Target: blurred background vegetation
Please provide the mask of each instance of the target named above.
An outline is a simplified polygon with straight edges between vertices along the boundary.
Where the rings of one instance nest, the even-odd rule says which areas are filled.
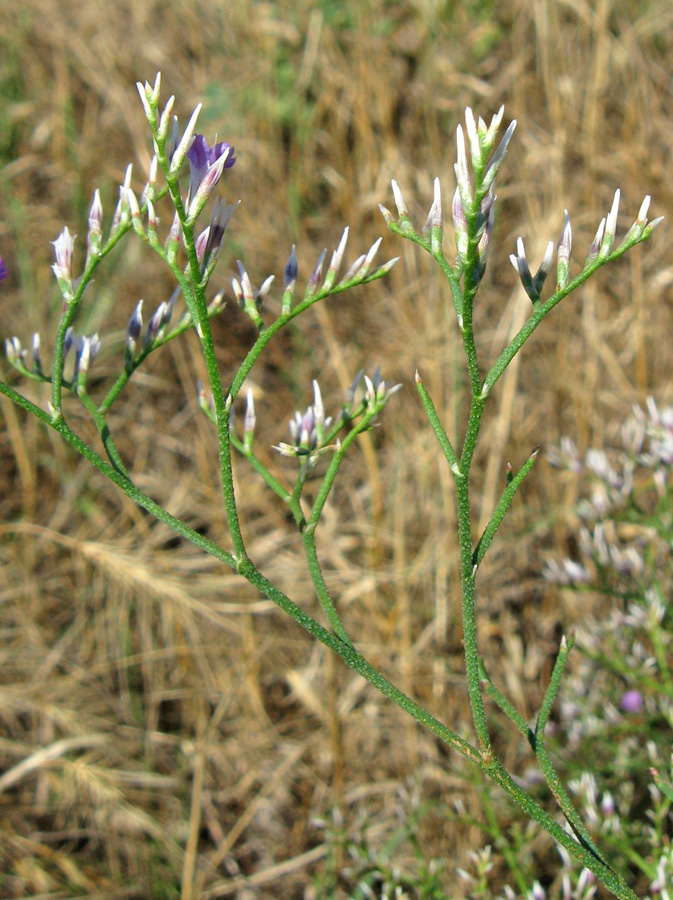
[[[486,842],[513,849],[524,872],[554,888],[559,856],[469,770],[317,646],[241,580],[200,556],[138,510],[40,426],[3,400],[0,439],[0,767],[13,776],[0,783],[0,898],[306,898],[354,896],[356,860],[387,859],[418,876],[408,896],[462,896],[471,889],[455,873]],[[571,212],[577,258],[583,257],[617,187],[622,189],[621,229],[632,223],[644,194],[653,194],[652,216],[668,213],[673,197],[673,6],[669,0],[370,0],[279,1],[163,0],[4,0],[0,7],[0,252],[11,272],[0,288],[0,334],[42,333],[45,359],[60,311],[50,244],[67,223],[83,254],[88,207],[99,186],[108,224],[127,162],[134,162],[134,186],[141,191],[152,151],[134,83],[163,72],[163,97],[175,92],[182,122],[202,100],[201,131],[234,144],[239,162],[225,177],[228,200],[241,199],[215,281],[224,288],[242,258],[256,285],[281,269],[295,242],[303,278],[350,224],[350,261],[385,231],[377,203],[392,206],[390,178],[398,179],[416,222],[424,222],[438,174],[447,210],[454,187],[455,128],[468,104],[486,119],[502,104],[520,122],[499,180],[499,208],[490,260],[475,314],[483,362],[492,360],[530,308],[507,258],[520,234],[534,262]],[[281,334],[254,373],[260,451],[281,475],[292,467],[266,448],[285,438],[289,415],[311,402],[310,379],[319,377],[328,408],[337,407],[356,370],[381,364],[385,378],[406,385],[345,467],[319,533],[319,550],[348,628],[367,655],[453,728],[469,720],[462,670],[453,505],[449,478],[419,408],[412,377],[417,366],[453,435],[465,420],[465,383],[446,286],[417,248],[385,234],[381,258],[403,257],[384,282],[329,300]],[[510,460],[517,468],[535,445],[569,433],[582,449],[607,442],[634,402],[671,399],[672,270],[666,223],[656,236],[562,304],[516,360],[492,397],[476,469],[481,516],[489,516]],[[561,635],[602,598],[562,594],[540,577],[545,557],[573,546],[578,481],[541,462],[522,490],[482,572],[479,587],[480,636],[495,677],[528,719],[539,706]],[[138,374],[110,423],[136,481],[172,512],[226,545],[225,519],[218,493],[215,437],[198,410],[194,381],[204,374],[195,341],[174,341]],[[170,295],[174,285],[152,257],[131,241],[104,266],[82,309],[77,330],[101,333],[104,348],[91,376],[103,383],[120,369],[125,322],[142,296],[149,311]],[[286,513],[239,460],[236,479],[251,557],[299,603],[317,608]],[[214,327],[225,380],[252,340],[251,326],[231,300]],[[511,770],[524,777],[531,759],[519,736],[503,730],[497,746]],[[494,891],[512,880],[503,856],[493,856]],[[83,434],[91,431],[73,402],[68,414]]]

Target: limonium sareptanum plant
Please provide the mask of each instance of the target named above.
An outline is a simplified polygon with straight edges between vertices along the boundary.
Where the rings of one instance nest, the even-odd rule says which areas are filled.
[[[326,585],[316,549],[315,533],[344,457],[360,434],[370,428],[398,386],[388,386],[377,369],[371,377],[357,375],[337,416],[326,416],[319,387],[314,381],[312,406],[292,419],[289,442],[278,442],[277,451],[296,460],[296,476],[289,486],[278,480],[254,452],[255,410],[250,393],[241,430],[233,422],[233,404],[257,360],[278,331],[318,301],[385,276],[396,260],[372,269],[378,241],[339,279],[348,233],[347,228],[323,275],[324,252],[310,272],[302,298],[297,297],[298,264],[294,248],[285,267],[279,314],[274,318],[262,314],[263,302],[272,289],[271,277],[256,291],[242,263],[232,288],[240,305],[259,331],[237,372],[222,374],[218,367],[210,322],[223,308],[222,293],[210,298],[208,288],[235,205],[215,193],[225,170],[235,163],[233,147],[223,141],[210,146],[204,136],[195,133],[198,107],[180,136],[171,96],[162,112],[159,106],[160,76],[153,84],[137,85],[155,146],[148,181],[139,199],[132,190],[130,166],[106,236],[98,191],[91,207],[86,262],[80,276],[73,273],[74,239],[66,227],[56,241],[54,270],[63,301],[50,372],[43,366],[38,335],[34,337],[30,357],[16,336],[6,342],[7,359],[22,376],[47,385],[51,396],[44,409],[2,381],[0,391],[57,432],[136,503],[245,578],[381,692],[491,778],[533,819],[620,899],[635,896],[594,843],[555,772],[544,744],[544,733],[572,642],[563,638],[552,678],[534,727],[530,727],[490,680],[479,651],[475,615],[475,583],[478,569],[517,490],[535,463],[536,450],[509,480],[484,532],[473,544],[469,477],[484,407],[495,384],[519,350],[552,308],[600,268],[648,237],[659,220],[647,223],[648,197],[622,243],[615,243],[619,191],[607,217],[602,220],[581,272],[571,278],[571,226],[567,213],[557,248],[551,241],[539,269],[532,275],[521,239],[511,259],[532,302],[532,314],[486,374],[480,366],[473,328],[473,304],[485,270],[494,220],[496,178],[516,125],[513,121],[494,150],[504,109],[487,124],[466,109],[467,146],[461,125],[458,130],[457,188],[451,205],[457,251],[452,263],[444,254],[441,188],[437,178],[428,220],[419,233],[413,226],[399,186],[392,182],[399,218],[380,208],[392,232],[417,243],[435,259],[447,281],[466,357],[471,397],[468,425],[460,446],[450,440],[418,372],[415,379],[421,402],[454,478],[458,514],[466,674],[477,742],[467,742],[398,689],[358,651]],[[233,551],[224,550],[176,518],[132,482],[108,424],[108,415],[132,377],[148,356],[192,327],[198,334],[210,384],[199,386],[200,404],[217,429],[222,490]],[[176,289],[168,301],[161,302],[144,327],[142,303],[130,312],[122,371],[104,396],[95,398],[88,393],[87,373],[102,345],[97,335],[78,335],[73,329],[89,283],[108,254],[132,232],[163,260],[175,279]],[[237,451],[289,508],[302,538],[308,569],[326,622],[319,622],[269,581],[248,554],[239,518],[232,471],[232,451]],[[484,709],[484,693],[496,701],[530,745],[566,821],[563,826],[520,787],[504,768],[493,748]],[[104,456],[78,436],[67,421],[63,398],[71,396],[86,408],[97,428]],[[303,495],[307,475],[326,457],[312,502]],[[160,235],[158,204],[168,205],[172,222],[166,234]],[[556,290],[543,301],[542,289],[556,257]],[[199,223],[212,196],[210,219],[204,229]],[[175,308],[180,297],[187,308],[176,322]],[[187,185],[180,178],[186,163],[190,171]]]

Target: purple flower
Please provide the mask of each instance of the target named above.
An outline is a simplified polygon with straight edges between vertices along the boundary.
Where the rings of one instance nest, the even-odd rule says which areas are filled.
[[[4,280],[8,276],[8,271],[6,266],[2,258],[0,256],[0,281]]]
[[[196,134],[190,148],[187,153],[190,169],[189,197],[193,198],[204,177],[210,168],[226,155],[223,168],[230,168],[235,164],[234,149],[228,142],[217,142],[211,148],[203,135]],[[216,185],[212,184],[211,190]]]
[[[622,697],[620,705],[623,711],[629,713],[638,713],[642,711],[644,703],[643,694],[637,690],[628,690]]]

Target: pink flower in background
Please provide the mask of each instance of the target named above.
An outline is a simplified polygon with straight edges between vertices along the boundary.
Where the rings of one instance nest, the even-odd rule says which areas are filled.
[[[643,697],[640,691],[636,690],[630,690],[623,695],[620,704],[623,711],[629,713],[638,713],[642,711],[644,703]]]

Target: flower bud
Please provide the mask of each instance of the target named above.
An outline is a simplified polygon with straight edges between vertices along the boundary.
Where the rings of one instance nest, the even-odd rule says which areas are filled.
[[[247,393],[246,406],[243,429],[244,433],[244,444],[245,448],[248,452],[251,450],[254,436],[254,432],[256,424],[256,418],[253,393],[252,389],[248,389]]]
[[[471,209],[472,201],[472,190],[470,182],[463,131],[462,126],[458,124],[457,131],[457,161],[454,166],[459,193],[464,208]]]
[[[606,221],[604,217],[600,223],[593,241],[590,248],[585,264],[585,268],[597,259],[602,244]]]
[[[42,369],[42,364],[40,350],[40,337],[39,333],[35,332],[32,338],[32,368],[34,372],[41,373]]]
[[[152,344],[167,321],[168,311],[168,305],[163,300],[158,306],[150,320],[144,342],[143,346],[146,348]]]
[[[172,116],[172,111],[174,106],[175,96],[170,96],[162,113],[157,131],[157,137],[158,141],[164,140],[165,142],[168,133],[169,123],[173,122],[172,138],[167,141],[164,148],[165,156],[169,163],[172,158],[173,152],[178,143],[177,138],[178,125],[176,116]]]
[[[617,220],[620,198],[620,191],[618,188],[615,193],[612,206],[605,222],[605,230],[598,255],[600,259],[604,259],[608,257],[615,238],[617,224]]]
[[[488,218],[481,237],[477,246],[477,260],[474,268],[473,277],[474,283],[478,284],[483,277],[485,271],[490,245],[490,241],[494,224],[495,208],[494,204],[491,204]]]
[[[464,263],[467,257],[469,242],[468,225],[460,195],[460,190],[457,186],[452,203],[452,214],[457,252],[460,261]]]
[[[488,189],[494,181],[498,171],[505,157],[508,147],[517,124],[517,120],[512,120],[488,166],[483,178],[482,189]]]
[[[208,233],[208,237],[204,252],[203,261],[204,268],[208,266],[212,258],[215,259],[219,256],[228,224],[241,201],[228,205],[225,197],[217,199],[213,205]]]
[[[136,343],[141,333],[143,324],[142,313],[143,300],[141,298],[138,303],[127,324],[125,342],[128,353],[132,356],[135,351]]]
[[[315,294],[322,274],[323,266],[327,250],[325,248],[320,255],[317,262],[308,278],[306,288],[305,299]]]
[[[434,195],[433,200],[423,231],[430,231],[432,250],[435,255],[441,254],[441,250],[443,230],[443,220],[441,194],[441,188],[439,178],[434,178]]]
[[[540,293],[553,264],[555,245],[553,241],[549,241],[541,264],[533,280],[534,290],[539,298]]]
[[[175,264],[180,245],[182,233],[182,226],[178,215],[176,211],[168,236],[166,249],[167,251],[167,260],[170,266]]]
[[[337,274],[343,258],[348,239],[349,229],[347,226],[344,231],[338,247],[333,253],[324,283],[324,288],[328,290],[332,288],[336,280]]]
[[[490,125],[487,129],[485,123],[480,117],[478,129],[482,139],[485,151],[490,152],[503,119],[505,107],[502,105],[496,114],[492,118]]]
[[[409,217],[408,209],[398,184],[395,180],[391,180],[391,184],[395,201],[400,219]]]
[[[169,173],[176,176],[182,166],[192,143],[197,120],[203,104],[198,104],[191,117],[184,133],[172,155]]]
[[[69,284],[72,282],[72,261],[75,235],[70,235],[67,225],[54,243],[56,262],[52,268],[59,282],[63,281]]]
[[[293,288],[298,276],[298,263],[296,255],[295,245],[293,244],[290,256],[285,266],[283,284],[284,289]]]
[[[557,254],[557,290],[563,290],[568,286],[570,268],[569,264],[572,248],[572,232],[570,220],[567,209],[565,212],[565,218],[564,225],[561,236],[559,240]]]
[[[103,213],[99,190],[96,188],[88,220],[89,229],[87,239],[87,265],[90,259],[99,256],[102,243],[102,225]]]
[[[471,108],[467,107],[465,111],[465,119],[472,165],[475,170],[481,166],[482,160],[482,150],[478,132],[473,113]]]

